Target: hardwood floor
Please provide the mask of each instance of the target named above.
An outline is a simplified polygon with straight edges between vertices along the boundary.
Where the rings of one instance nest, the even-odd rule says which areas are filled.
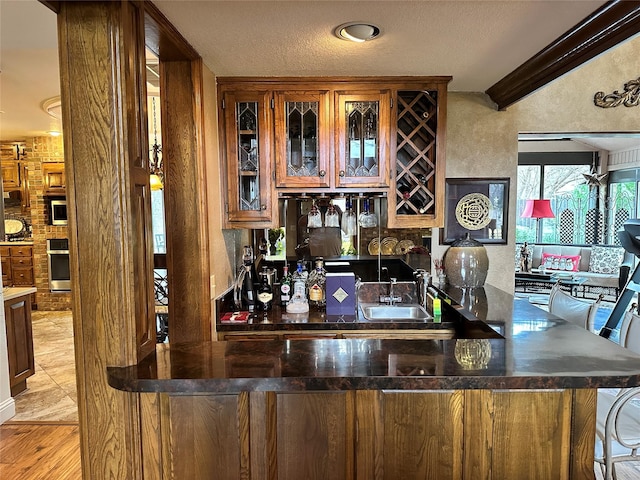
[[[8,423],[0,426],[0,479],[23,480],[82,480],[79,447],[79,433],[78,426],[73,424],[65,425],[60,423],[52,424]],[[640,463],[620,464],[617,468],[618,480],[640,480]],[[603,480],[599,467],[595,466],[595,480]]]
[[[0,478],[10,480],[82,480],[79,441],[79,428],[77,424],[44,424],[8,423],[0,426]]]

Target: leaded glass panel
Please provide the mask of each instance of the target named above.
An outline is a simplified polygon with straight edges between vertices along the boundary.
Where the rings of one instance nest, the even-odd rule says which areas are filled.
[[[287,176],[297,177],[318,176],[318,161],[319,155],[317,138],[318,126],[318,116],[319,102],[286,102],[286,117],[288,137],[287,144]]]
[[[345,102],[346,124],[348,128],[346,132],[346,177],[373,177],[379,174],[378,140],[379,136],[378,126],[379,108],[379,102],[375,101]]]
[[[238,169],[239,180],[238,185],[239,189],[240,209],[244,211],[260,210],[261,206],[259,180],[260,172],[259,163],[260,159],[258,122],[259,104],[256,102],[238,102],[236,105],[236,116],[238,128],[237,134],[238,156],[239,160]]]

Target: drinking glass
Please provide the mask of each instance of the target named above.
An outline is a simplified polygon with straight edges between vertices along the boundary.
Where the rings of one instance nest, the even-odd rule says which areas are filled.
[[[335,206],[331,203],[328,207],[327,212],[325,215],[325,221],[324,223],[325,227],[340,227],[340,220],[339,215],[335,208]]]
[[[358,223],[361,227],[365,228],[369,228],[376,227],[378,223],[376,215],[370,213],[369,208],[369,199],[365,197],[364,201],[364,205],[363,212],[361,212],[358,218]]]
[[[342,229],[345,235],[352,236],[357,235],[357,220],[355,212],[352,209],[352,204],[350,199],[346,199],[346,210],[342,217]]]
[[[317,207],[317,206],[314,200],[310,211],[308,214],[308,222],[307,224],[308,228],[318,228],[322,227],[322,220],[320,212]]]

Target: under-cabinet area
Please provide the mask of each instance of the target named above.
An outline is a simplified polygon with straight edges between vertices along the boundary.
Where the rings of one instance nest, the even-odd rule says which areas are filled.
[[[446,114],[446,89],[451,77],[289,78],[261,79],[221,77],[218,81],[221,151],[226,171],[225,225],[230,228],[276,228],[280,226],[277,198],[300,194],[339,196],[364,194],[384,198],[385,222],[389,228],[435,227],[444,224],[444,174]]]

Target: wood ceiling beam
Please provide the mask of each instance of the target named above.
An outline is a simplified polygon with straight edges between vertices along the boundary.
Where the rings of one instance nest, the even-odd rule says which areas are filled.
[[[607,3],[557,39],[484,92],[496,103],[498,109],[502,110],[582,64],[640,32],[640,1],[613,0]]]

